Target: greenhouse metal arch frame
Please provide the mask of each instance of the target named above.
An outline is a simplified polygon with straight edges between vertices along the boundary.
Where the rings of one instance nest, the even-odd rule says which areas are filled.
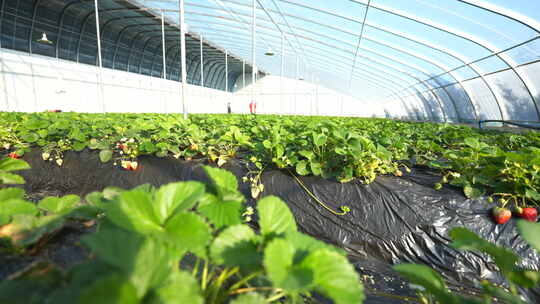
[[[522,76],[515,68],[516,64],[508,62],[511,60],[503,59],[500,55],[503,51],[498,51],[496,52],[484,43],[478,41],[478,39],[473,39],[464,35],[460,35],[449,29],[426,22],[416,18],[399,14],[392,10],[393,11],[386,9],[384,10],[404,18],[407,18],[416,22],[424,24],[435,28],[439,30],[445,31],[464,39],[466,39],[488,49],[492,53],[491,56],[496,56],[502,60],[515,74],[523,84],[527,91],[531,101],[534,106],[537,114],[538,110],[537,104],[534,101],[532,90],[529,85]],[[499,101],[499,97],[495,93],[492,87],[485,78],[482,72],[472,66],[472,63],[468,63],[464,62],[467,66],[472,68],[478,76],[480,76],[485,85],[486,85],[498,106],[501,118],[505,118]],[[322,10],[307,6],[308,5],[301,5],[303,7],[330,14],[332,13],[326,10]],[[227,0],[223,1],[233,3],[240,5],[239,1]],[[478,112],[472,102],[472,104],[477,119],[478,116]],[[470,93],[466,92],[469,101],[472,101],[472,97]],[[299,5],[297,2],[291,1],[282,1],[296,5]],[[295,18],[296,16],[288,14],[287,16]],[[337,14],[332,14],[343,18],[347,18]],[[448,70],[444,73],[449,73],[453,70]],[[313,23],[317,23],[319,25],[323,24],[312,21]],[[362,22],[364,26],[366,21]],[[510,50],[514,47],[506,49]],[[422,81],[417,84],[424,82],[426,81]],[[436,89],[441,86],[433,88]],[[515,19],[517,17],[511,17]],[[519,46],[519,44],[515,46],[513,47]],[[356,61],[356,54],[355,59]]]
[[[182,72],[180,67],[181,55],[179,28],[172,22],[147,13],[149,9],[135,7],[126,1],[99,1],[99,19],[99,27],[91,26],[95,13],[94,0],[54,1],[35,0],[31,3],[18,0],[3,0],[0,6],[2,10],[0,17],[1,46],[7,48],[89,64],[100,65],[99,55],[103,55],[105,67],[124,70],[152,76],[157,74],[164,78],[180,80]],[[222,48],[214,45],[208,41],[203,41],[195,35],[187,36],[186,57],[193,58],[192,62],[196,63],[195,59],[203,60],[208,68],[200,70],[208,80],[204,82],[205,87],[223,90],[226,84],[214,75],[222,73],[225,53]],[[242,72],[243,61],[230,52],[227,56],[231,78],[238,77]],[[55,43],[44,51],[34,38],[42,33],[46,33]],[[88,41],[100,42],[104,44],[101,52],[94,47],[89,47]],[[185,69],[190,71],[189,79],[193,79],[200,73],[193,69]],[[86,59],[90,48],[94,49],[91,60]],[[15,33],[15,29],[28,28],[24,33]],[[121,52],[123,57],[125,64],[119,63]],[[20,44],[19,40],[25,40],[26,44]],[[100,28],[99,39],[95,36]],[[76,47],[71,47],[74,39]],[[173,36],[164,32],[178,34]],[[202,52],[198,53],[200,45]],[[148,63],[148,57],[153,59]]]
[[[397,10],[377,5],[374,5],[373,8],[435,29],[441,31],[448,33],[457,37],[471,42],[489,51],[489,56],[483,57],[484,59],[492,57],[496,57],[504,63],[507,68],[511,70],[524,87],[528,95],[528,100],[535,112],[535,120],[538,120],[538,106],[534,96],[537,92],[525,75],[517,70],[518,64],[497,48],[480,38],[470,34],[464,33],[454,30],[450,27],[446,27],[412,15],[403,13]],[[474,66],[475,60],[463,60],[464,56],[460,55],[459,52],[448,52],[453,56],[462,59],[463,64],[469,68],[471,68],[482,81],[488,90],[498,110],[500,119],[507,119],[507,115],[503,109],[500,93],[496,92],[492,84],[484,77],[492,72],[485,73],[479,68]],[[527,22],[523,21],[524,16],[511,11],[498,9],[492,5],[487,7],[483,1],[461,1],[468,5],[472,5],[491,12],[505,18],[511,19],[527,25]],[[295,40],[298,40],[298,35],[293,31],[285,16],[294,19],[307,19],[302,16],[291,14],[284,14],[278,5],[276,5],[276,11],[272,11],[281,16],[285,22],[278,25],[272,17],[267,20],[259,16],[257,20],[269,23],[274,23],[276,27],[274,31],[283,34],[282,26],[291,28],[291,32],[288,36],[293,36]],[[233,13],[236,17],[243,14],[238,12],[233,9],[228,8],[227,5],[231,5],[249,7],[248,1],[228,0],[222,1],[213,1],[227,4],[220,4],[213,9],[224,14],[218,18],[222,20]],[[408,86],[425,85],[427,89],[421,89],[411,94],[418,94],[418,91],[423,92],[432,92],[439,89],[447,91],[447,84],[434,81],[437,84],[428,84],[433,77],[419,81]],[[483,113],[480,113],[478,102],[475,97],[463,85],[463,80],[458,80],[459,85],[464,88],[466,99],[470,104],[473,110],[475,120],[478,120]],[[315,8],[299,1],[278,1],[279,2],[310,9],[329,15],[333,15],[345,19],[352,19],[325,9],[321,9]],[[151,4],[173,2],[173,1],[162,0],[148,1],[138,1],[147,5]],[[257,8],[267,14],[272,10],[264,7],[261,1],[257,1],[259,6]],[[448,69],[442,74],[438,74],[438,76],[449,74],[457,69]],[[366,25],[367,17],[362,21],[354,20],[363,26]],[[367,6],[367,1],[350,1]],[[519,43],[503,50],[508,51],[520,45]],[[453,103],[455,105],[454,97],[447,93],[445,93]],[[202,5],[194,4],[188,2],[186,6],[194,6],[203,7]],[[405,95],[408,88],[403,88],[401,94]],[[440,97],[433,98],[440,105]],[[243,16],[247,17],[249,15],[245,12]],[[438,50],[443,50],[443,48],[434,48]],[[388,65],[383,69],[388,70]],[[538,34],[536,28],[534,33]],[[235,20],[228,20],[232,23]],[[534,27],[528,26],[529,28],[534,29]],[[356,54],[353,61],[353,63],[356,59]],[[271,1],[275,4],[277,1]],[[288,40],[288,44],[292,43]]]

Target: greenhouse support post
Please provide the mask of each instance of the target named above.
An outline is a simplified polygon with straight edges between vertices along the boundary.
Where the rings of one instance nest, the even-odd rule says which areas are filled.
[[[297,107],[298,91],[299,72],[299,58],[297,54],[296,57],[296,68],[295,81],[294,100],[293,114],[296,114]]]
[[[283,114],[283,86],[284,68],[284,61],[285,57],[284,48],[284,34],[282,31],[281,36],[281,59],[280,78],[280,113]]]
[[[101,39],[100,30],[99,15],[98,0],[94,0],[95,15],[97,43],[98,53],[98,92],[99,98],[98,98],[101,102],[102,107],[102,111],[104,114],[106,110],[105,107],[105,102],[103,86],[102,63]]]
[[[163,78],[166,79],[166,75],[167,71],[166,66],[166,49],[165,34],[165,30],[164,13],[162,9],[161,12],[161,24],[162,44],[162,54],[163,74]]]
[[[228,92],[229,92],[228,79],[228,50],[225,50],[225,91]]]
[[[182,111],[185,120],[188,116],[186,109],[186,91],[187,87],[186,84],[187,80],[186,67],[186,50],[185,31],[185,27],[184,4],[184,0],[180,0],[179,5],[180,30],[181,56],[181,91]]]
[[[204,69],[203,44],[203,37],[201,33],[200,38],[200,83],[201,87],[204,87]]]
[[[256,0],[252,0],[252,54],[252,73],[251,94],[251,102],[255,102],[255,89],[256,57],[255,49],[256,47]]]

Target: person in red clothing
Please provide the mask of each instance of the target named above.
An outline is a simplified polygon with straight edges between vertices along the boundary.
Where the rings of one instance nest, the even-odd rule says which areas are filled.
[[[252,114],[256,114],[256,105],[257,105],[255,101],[252,100],[249,105],[250,113]]]

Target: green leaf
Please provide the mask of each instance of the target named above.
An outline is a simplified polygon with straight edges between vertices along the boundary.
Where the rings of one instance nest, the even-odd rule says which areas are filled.
[[[1,160],[0,161],[0,171],[10,172],[13,171],[17,171],[21,170],[30,169],[30,167],[27,162],[23,160],[10,158],[5,158]]]
[[[351,304],[362,303],[365,298],[363,291],[363,287],[357,274],[354,268],[348,261],[346,257],[328,249],[321,249],[309,254],[301,264],[302,268],[310,269],[314,275],[314,283],[317,290],[331,298],[337,304]]]
[[[304,160],[300,160],[296,165],[296,172],[301,175],[304,176],[309,174],[310,172],[308,168],[307,167],[308,162]]]
[[[90,286],[83,291],[80,296],[79,303],[84,304],[94,304],[98,303],[109,304],[135,304],[139,303],[136,289],[129,281],[118,274],[112,274],[104,278],[97,280]]]
[[[25,183],[24,179],[20,176],[15,174],[3,172],[0,171],[0,184],[23,184]]]
[[[22,140],[28,143],[33,143],[39,140],[39,135],[35,133],[23,133],[21,136]]]
[[[112,158],[113,154],[113,151],[111,150],[101,150],[99,154],[100,161],[103,163],[109,162]]]
[[[316,176],[321,176],[322,174],[322,168],[320,163],[316,162],[311,162],[310,164],[311,172]]]
[[[80,220],[96,220],[101,212],[101,210],[97,207],[89,205],[84,205],[75,208],[70,211],[66,216],[68,218]]]
[[[143,141],[139,146],[139,148],[140,150],[150,154],[156,151],[156,146],[150,141]]]
[[[480,143],[478,139],[476,138],[469,137],[464,139],[464,143],[468,146],[472,148],[479,149],[480,147]]]
[[[215,196],[211,194],[207,194],[202,197],[199,205],[197,210],[202,214],[207,217],[216,228],[220,228],[224,226],[231,226],[236,225],[241,223],[241,212],[242,204],[239,202],[227,202],[221,201]]]
[[[304,150],[300,151],[297,153],[311,161],[312,160],[315,158],[315,154],[311,151]]]
[[[315,145],[319,147],[325,145],[327,141],[328,137],[327,136],[323,134],[319,134],[313,133],[313,138]]]
[[[441,303],[460,304],[459,298],[455,297],[448,291],[443,279],[438,273],[426,265],[412,264],[401,264],[393,266],[393,269],[410,282],[417,285],[423,286],[429,292],[435,296]]]
[[[80,197],[76,195],[67,195],[61,198],[53,197],[47,197],[43,199],[38,203],[38,207],[50,213],[54,213],[61,214],[69,212],[73,210],[80,201]]]
[[[152,291],[152,293],[148,301],[145,301],[145,304],[203,304],[203,300],[197,280],[188,273],[181,271],[173,271],[166,282],[161,286]]]
[[[239,296],[230,303],[233,304],[265,304],[267,303],[265,297],[259,294],[255,293],[248,293]]]
[[[257,248],[255,240],[255,234],[252,229],[245,225],[238,225],[227,228],[216,237],[213,242],[210,249],[212,260],[218,264],[223,264],[230,267],[240,266],[243,270],[250,270],[258,268],[262,260],[262,256],[257,252]]]
[[[203,166],[206,173],[210,178],[212,182],[212,188],[220,199],[224,201],[230,201],[243,202],[244,198],[242,194],[238,191],[238,183],[236,177],[230,172],[226,170],[207,166]]]
[[[103,206],[106,212],[107,218],[115,224],[125,229],[134,231],[145,234],[146,233],[158,233],[163,231],[158,216],[155,212],[154,206],[151,195],[141,190],[132,190],[121,193],[116,200],[112,203],[107,204]]]
[[[539,284],[540,282],[540,272],[535,271],[521,270],[515,270],[511,272],[506,274],[507,279],[512,282],[518,285],[519,286],[526,288],[532,288]]]
[[[86,143],[84,142],[74,142],[73,145],[73,149],[78,152],[82,151],[86,147]]]
[[[117,272],[110,266],[101,261],[94,259],[92,259],[75,265],[70,269],[65,277],[62,288],[57,288],[53,294],[49,297],[47,297],[47,303],[62,304],[72,304],[74,300],[80,298],[81,292],[86,289],[97,281],[110,275]]]
[[[464,187],[464,194],[469,198],[478,198],[482,196],[482,195],[486,192],[481,189],[477,187],[473,187],[473,186],[468,185]]]
[[[490,283],[484,283],[482,287],[486,293],[500,300],[504,301],[504,303],[513,304],[526,304],[526,302],[522,301],[519,296],[515,295],[512,294],[504,290],[503,288],[494,286],[489,284]]]
[[[82,242],[91,249],[98,259],[112,266],[116,269],[124,276],[126,276],[136,289],[138,298],[142,298],[146,293],[150,289],[163,284],[175,264],[174,254],[166,244],[155,239],[146,237],[108,225],[102,228],[99,232],[87,236],[82,239]]]
[[[190,181],[186,182],[172,183],[161,187],[156,193],[155,200],[155,204],[156,212],[159,216],[161,224],[165,223],[167,219],[177,213],[186,211],[192,208],[203,195],[205,193],[205,189],[204,185],[198,182]]]
[[[0,215],[8,216],[9,217],[15,215],[21,214],[32,215],[37,215],[39,211],[35,205],[35,204],[25,201],[21,199],[8,199],[10,200],[0,201]]]
[[[347,154],[347,150],[341,147],[336,147],[334,150],[335,153],[339,155],[345,155]]]
[[[264,255],[264,266],[269,278],[272,282],[274,287],[282,288],[290,292],[296,293],[310,288],[314,281],[313,269],[299,267],[293,265],[295,253],[294,246],[286,240],[282,239],[275,239],[265,248]]]
[[[267,149],[271,149],[273,147],[272,143],[268,140],[264,140],[262,143],[265,148]]]
[[[529,222],[524,220],[519,220],[517,224],[517,227],[520,234],[522,238],[523,238],[538,252],[540,252],[540,224],[538,223]]]
[[[531,189],[527,189],[526,192],[526,197],[536,201],[540,201],[540,193],[535,190]]]
[[[316,239],[310,236],[297,231],[291,231],[286,234],[286,239],[294,246],[295,250],[295,261],[300,261],[304,259],[309,253],[315,251],[319,249],[327,249],[335,252],[341,255],[346,256],[346,251],[343,250]]]
[[[3,226],[7,224],[11,221],[11,217],[8,215],[0,213],[0,226]],[[2,234],[1,232],[0,234]],[[1,239],[1,235],[0,237]]]
[[[108,200],[112,200],[116,198],[126,191],[126,190],[116,187],[106,187],[102,192],[103,198],[104,198]],[[131,189],[134,190],[136,189]]]
[[[285,151],[284,147],[282,145],[278,144],[277,146],[276,144],[275,150],[275,154],[277,158],[281,158],[284,155]]]
[[[455,228],[450,231],[449,235],[453,240],[452,247],[462,250],[477,250],[491,255],[497,265],[503,273],[509,273],[513,271],[516,263],[519,259],[514,253],[504,248],[499,247],[479,237],[474,233],[464,228]]]
[[[211,229],[202,217],[194,213],[189,213],[179,213],[173,216],[167,223],[165,227],[166,233],[169,235],[176,245],[184,251],[189,251],[201,257],[206,257],[206,247],[210,242],[212,238]]]
[[[99,145],[99,141],[98,143],[97,139],[93,138],[89,141],[88,147],[92,150],[98,149]]]
[[[105,199],[103,194],[104,193],[100,192],[95,191],[97,192],[92,192],[88,194],[84,197],[84,199],[89,205],[102,209],[106,206],[104,205],[110,200]]]
[[[24,190],[20,188],[6,188],[4,189],[0,189],[0,205],[2,201],[3,201],[11,199],[23,199],[25,194]]]
[[[287,205],[280,199],[274,196],[267,196],[259,201],[257,205],[258,214],[260,219],[259,224],[261,228],[261,233],[264,235],[276,234],[277,235],[292,231],[296,231],[297,229],[294,217]]]
[[[9,238],[14,246],[23,248],[33,244],[41,239],[46,234],[48,234],[58,230],[63,226],[64,222],[63,217],[57,215],[43,216],[38,218],[33,215],[23,214],[18,214],[13,216],[11,223],[2,231],[0,236],[4,236]]]

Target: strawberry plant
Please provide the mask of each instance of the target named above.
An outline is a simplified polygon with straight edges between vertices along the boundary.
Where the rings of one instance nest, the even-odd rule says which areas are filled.
[[[0,148],[4,154],[21,157],[32,148],[40,148],[43,159],[62,165],[65,151],[98,150],[101,161],[129,170],[139,168],[137,158],[142,155],[180,158],[186,160],[204,158],[221,166],[235,157],[247,164],[250,172],[247,177],[252,183],[253,196],[258,196],[264,187],[260,179],[262,172],[268,169],[289,169],[300,175],[313,175],[345,182],[356,180],[371,184],[378,175],[392,174],[402,176],[402,167],[407,171],[410,166],[428,166],[444,175],[437,189],[446,183],[462,188],[466,196],[474,198],[484,195],[490,195],[502,205],[507,201],[522,208],[540,202],[539,162],[540,136],[536,133],[516,134],[475,130],[469,127],[446,124],[400,122],[378,119],[365,119],[337,117],[281,117],[260,115],[255,118],[241,115],[192,115],[187,121],[175,114],[136,114],[20,113],[0,113]]]
[[[46,238],[51,236],[57,231],[62,228],[68,218],[75,219],[92,219],[97,215],[97,211],[89,206],[78,206],[80,199],[77,195],[69,195],[62,197],[47,197],[42,199],[37,205],[26,200],[24,190],[20,188],[2,188],[0,191],[0,237],[3,241],[0,249],[22,252],[27,248]],[[11,173],[12,172],[31,168],[27,163],[21,160],[7,158],[0,161],[0,184],[23,184],[24,180],[18,175]]]
[[[111,188],[89,194],[85,199],[104,215],[99,217],[98,231],[86,236],[82,241],[92,253],[93,258],[63,273],[50,263],[38,263],[0,284],[0,302],[29,303],[43,299],[48,303],[279,303],[283,302],[300,303],[314,292],[324,295],[339,304],[360,304],[364,298],[358,275],[342,251],[299,232],[292,214],[284,202],[275,197],[265,197],[258,202],[256,209],[259,220],[257,231],[242,222],[242,203],[244,199],[238,190],[236,178],[229,172],[220,169],[204,167],[212,182],[207,186],[197,182],[181,182],[169,184],[156,189],[146,185],[130,190]],[[37,205],[48,210],[64,212],[73,203],[48,200]]]

